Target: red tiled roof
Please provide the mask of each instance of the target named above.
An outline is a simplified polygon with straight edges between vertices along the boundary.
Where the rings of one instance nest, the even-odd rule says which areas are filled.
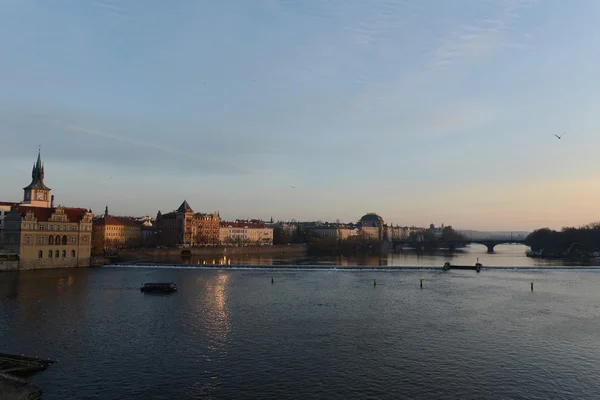
[[[19,205],[17,208],[21,215],[24,217],[28,211],[33,213],[35,217],[38,221],[48,221],[54,212],[55,212],[56,208],[34,207]],[[63,207],[66,216],[69,222],[80,222],[82,218],[89,210],[82,208],[69,208]]]
[[[120,217],[112,216],[108,215],[101,218],[95,221],[94,220],[94,225],[111,225],[128,226],[132,226],[139,227],[143,224],[141,222],[128,218],[124,217]]]
[[[221,227],[232,227],[245,228],[243,227],[252,228],[264,228],[266,227],[264,223],[241,222],[238,221],[234,222],[233,222],[221,221],[220,224]]]

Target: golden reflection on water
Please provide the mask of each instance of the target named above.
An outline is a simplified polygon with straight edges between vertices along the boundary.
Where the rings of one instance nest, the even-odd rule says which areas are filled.
[[[63,294],[65,291],[65,286],[71,286],[74,284],[74,280],[73,276],[68,276],[66,280],[64,277],[59,277],[56,284],[57,290],[59,294]]]
[[[202,278],[204,289],[201,293],[201,297],[197,300],[202,303],[201,318],[202,324],[210,342],[209,347],[210,350],[216,350],[227,341],[227,336],[231,329],[230,318],[227,301],[227,288],[230,277],[229,273],[223,272],[212,278]]]

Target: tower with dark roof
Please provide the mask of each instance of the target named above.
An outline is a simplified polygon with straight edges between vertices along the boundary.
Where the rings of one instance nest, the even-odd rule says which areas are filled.
[[[27,187],[23,188],[24,194],[23,202],[21,204],[26,206],[43,207],[49,208],[51,205],[51,198],[50,193],[51,189],[44,184],[44,166],[42,162],[40,152],[38,152],[38,156],[36,161],[33,166],[32,173],[32,181]]]
[[[184,200],[182,204],[180,206],[176,211],[180,213],[192,213],[194,212],[192,208],[189,205],[187,201],[188,200]]]

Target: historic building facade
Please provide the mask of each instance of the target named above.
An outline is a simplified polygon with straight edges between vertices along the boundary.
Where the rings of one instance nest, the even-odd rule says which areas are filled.
[[[188,247],[202,245],[219,245],[219,239],[220,218],[218,213],[207,214],[199,213],[195,213],[185,200],[176,211],[163,214],[159,211],[155,221],[155,231],[158,238],[158,244],[169,246],[181,246]]]
[[[142,223],[130,218],[112,216],[108,214],[108,207],[106,207],[104,216],[93,221],[92,240],[92,254],[102,254],[106,250],[130,248],[137,248],[141,247],[142,241]]]
[[[24,190],[23,202],[12,206],[10,211],[4,216],[4,226],[2,238],[2,245],[6,251],[18,254],[20,269],[55,268],[72,267],[84,267],[90,265],[92,224],[92,212],[82,208],[54,207],[53,198],[50,194],[50,190],[44,183],[44,169],[39,153],[32,172],[32,181]]]
[[[224,221],[220,223],[220,243],[223,245],[241,245],[245,244],[250,245],[273,245],[273,228],[267,226],[263,223],[259,221],[238,221],[232,222],[226,222]]]
[[[364,238],[375,240],[382,240],[387,239],[387,234],[386,227],[382,218],[378,215],[374,213],[368,213],[360,219],[358,224],[360,228],[361,234]]]
[[[0,243],[3,243],[2,242],[4,223],[5,216],[9,213],[12,207],[18,204],[19,203],[9,202],[4,202],[0,201]]]

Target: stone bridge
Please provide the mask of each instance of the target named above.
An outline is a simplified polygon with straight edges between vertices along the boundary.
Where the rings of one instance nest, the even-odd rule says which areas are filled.
[[[486,246],[488,250],[488,253],[494,253],[494,249],[496,245],[505,244],[526,244],[524,239],[484,239],[482,240],[471,240],[470,243],[480,244]]]
[[[494,253],[495,246],[502,244],[526,244],[524,239],[514,239],[508,238],[506,239],[468,239],[464,241],[441,241],[429,243],[409,241],[410,240],[395,240],[392,242],[395,249],[397,245],[408,245],[415,248],[427,248],[428,246],[440,248],[447,248],[454,251],[457,248],[463,247],[469,244],[480,244],[486,246],[489,253]]]

